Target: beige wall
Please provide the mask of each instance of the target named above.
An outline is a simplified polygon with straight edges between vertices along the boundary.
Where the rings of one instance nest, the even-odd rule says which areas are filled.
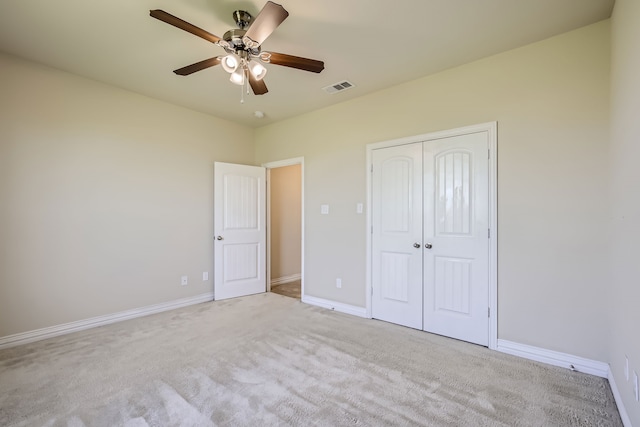
[[[235,124],[58,71],[0,55],[0,336],[7,335],[196,295],[212,291],[212,281],[202,282],[202,271],[212,272],[213,198],[213,161],[251,163],[253,159],[253,131]],[[180,286],[180,275],[189,275],[189,286]]]
[[[270,224],[271,228],[270,235],[271,241],[270,252],[271,280],[301,274],[301,165],[293,165],[270,169]]]
[[[611,117],[612,125],[610,158],[611,230],[610,254],[611,264],[611,275],[606,280],[607,292],[612,296],[608,309],[611,322],[608,342],[609,352],[608,359],[627,412],[634,426],[640,426],[640,405],[633,397],[632,383],[624,378],[624,355],[629,356],[630,370],[640,374],[640,263],[638,257],[640,253],[640,166],[640,67],[640,3],[636,0],[616,0],[612,21],[612,68]]]
[[[305,288],[307,294],[358,306],[365,306],[365,215],[356,215],[355,204],[366,200],[365,144],[490,121],[498,120],[499,228],[499,338],[605,361],[608,354],[602,343],[607,333],[604,306],[606,262],[594,242],[606,238],[601,226],[606,220],[606,169],[603,162],[606,156],[609,127],[609,21],[605,21],[569,33],[256,130],[256,161],[265,162],[300,156],[305,157]],[[330,215],[320,215],[319,206],[326,203],[331,205]],[[335,288],[335,277],[343,278],[342,289]]]

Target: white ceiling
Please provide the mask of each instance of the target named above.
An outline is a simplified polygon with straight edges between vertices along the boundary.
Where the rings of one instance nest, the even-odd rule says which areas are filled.
[[[250,95],[240,104],[240,87],[229,83],[227,74],[219,65],[184,77],[175,75],[172,70],[224,53],[220,47],[149,16],[149,9],[162,9],[220,37],[235,25],[231,15],[234,10],[247,10],[255,17],[267,0],[116,0],[100,1],[78,0],[2,0],[0,4],[0,50],[8,53],[175,104],[254,127],[260,126],[324,107],[497,53],[540,40],[610,17],[614,0],[397,0],[384,3],[367,0],[281,0],[290,15],[263,44],[263,50],[281,52],[325,61],[325,71],[317,74],[269,64],[265,80],[270,92],[261,96]],[[357,88],[331,95],[321,89],[344,79],[353,82]],[[252,114],[257,110],[265,112],[265,118],[258,119]]]

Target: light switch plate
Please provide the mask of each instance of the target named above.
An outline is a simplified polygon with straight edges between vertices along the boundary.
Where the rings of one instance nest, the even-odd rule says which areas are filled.
[[[625,358],[624,373],[626,381],[630,380],[629,379],[629,363],[628,358],[625,354]]]
[[[321,206],[321,214],[325,215],[329,214],[329,206],[328,204],[324,204],[322,205]]]

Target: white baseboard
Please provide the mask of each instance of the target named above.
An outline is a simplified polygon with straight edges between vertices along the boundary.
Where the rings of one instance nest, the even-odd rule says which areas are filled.
[[[575,370],[608,379],[624,427],[633,427],[630,419],[627,413],[614,377],[609,365],[607,363],[584,358],[577,356],[504,340],[499,339],[498,344],[497,351],[532,360],[570,369],[572,365]]]
[[[572,369],[581,372],[597,376],[608,379],[609,367],[607,363],[594,360],[588,359],[573,355],[550,350],[500,339],[498,339],[497,351],[556,366]]]
[[[301,302],[348,314],[360,317],[366,317],[366,308],[351,305],[337,302],[320,298],[309,296],[304,295]]]
[[[624,427],[633,427],[630,419],[627,413],[621,396],[611,369],[609,369],[607,378],[608,378],[611,389],[621,418],[623,423]]]
[[[301,280],[301,274],[295,274],[293,275],[285,276],[277,278],[271,280],[271,286],[287,283],[299,280]]]
[[[157,313],[213,300],[213,293],[209,292],[204,294],[163,303],[152,305],[111,314],[44,328],[27,332],[0,337],[0,349],[8,348],[57,336],[113,323]]]

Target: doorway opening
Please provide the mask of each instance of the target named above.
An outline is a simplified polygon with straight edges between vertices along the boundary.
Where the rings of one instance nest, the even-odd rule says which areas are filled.
[[[267,255],[267,290],[285,296],[301,300],[304,294],[303,258],[303,158],[297,158],[262,165],[267,169]]]

